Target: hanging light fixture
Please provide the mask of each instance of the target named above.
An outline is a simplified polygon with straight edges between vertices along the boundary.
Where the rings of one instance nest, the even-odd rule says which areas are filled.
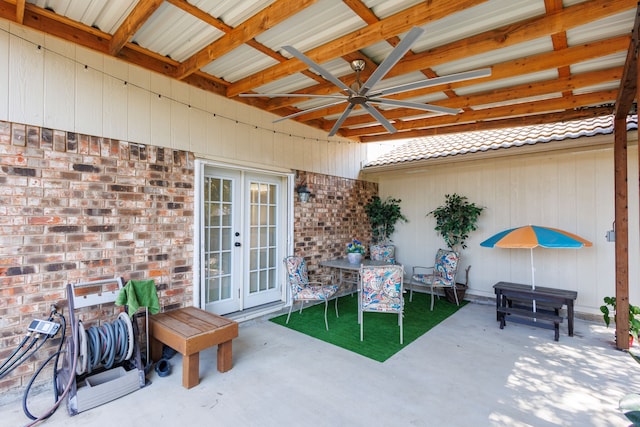
[[[309,200],[311,193],[305,184],[300,184],[297,188],[298,197],[300,202],[305,203]]]

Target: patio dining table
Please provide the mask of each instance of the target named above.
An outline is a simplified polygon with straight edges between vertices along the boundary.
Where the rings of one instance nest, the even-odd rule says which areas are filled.
[[[338,284],[340,288],[338,295],[339,296],[354,292],[357,288],[358,279],[357,279],[361,265],[368,266],[378,266],[391,265],[391,263],[387,261],[377,261],[369,259],[364,259],[359,263],[350,263],[347,258],[340,258],[336,259],[326,260],[318,262],[320,266],[337,270],[338,274]],[[346,290],[346,285],[350,286]],[[354,287],[356,289],[350,289]]]

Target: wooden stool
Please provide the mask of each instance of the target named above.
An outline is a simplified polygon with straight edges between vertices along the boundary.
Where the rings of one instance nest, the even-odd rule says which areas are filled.
[[[150,316],[150,336],[152,360],[157,362],[162,356],[162,343],[167,345],[183,355],[182,384],[187,390],[199,384],[199,352],[214,345],[218,345],[217,356],[217,368],[219,372],[226,372],[232,368],[232,340],[238,336],[238,323],[225,318],[205,311],[195,307],[187,307]]]

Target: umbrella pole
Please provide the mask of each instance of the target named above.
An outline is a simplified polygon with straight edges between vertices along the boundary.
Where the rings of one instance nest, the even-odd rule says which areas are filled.
[[[531,248],[530,251],[531,264],[532,276],[532,289],[535,290],[535,271],[533,257],[533,248]],[[535,314],[536,310],[536,302],[534,298],[533,300],[533,311]],[[536,321],[535,317],[534,316],[534,321]]]

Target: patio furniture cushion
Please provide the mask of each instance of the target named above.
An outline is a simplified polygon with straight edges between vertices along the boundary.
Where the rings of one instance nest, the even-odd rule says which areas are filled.
[[[360,340],[363,341],[364,329],[364,312],[378,312],[398,314],[398,323],[400,330],[400,344],[403,344],[403,326],[402,321],[404,305],[403,290],[403,281],[404,271],[402,265],[387,265],[383,266],[361,266],[360,271],[360,283],[358,305],[358,320],[360,324]]]
[[[410,300],[412,299],[413,293],[412,282],[424,283],[430,289],[431,295],[431,310],[433,310],[435,293],[435,288],[452,288],[454,291],[456,302],[459,305],[457,294],[455,291],[455,278],[458,270],[459,260],[459,254],[455,251],[440,249],[436,253],[434,266],[430,267],[414,266],[413,268],[410,285]]]
[[[303,257],[295,256],[289,256],[284,259],[285,267],[287,271],[287,279],[291,293],[291,303],[287,319],[288,323],[293,306],[296,301],[300,301],[301,305],[300,309],[300,313],[302,313],[304,301],[324,301],[325,305],[325,326],[328,331],[328,324],[326,316],[326,312],[328,300],[335,296],[339,286],[309,281],[307,266]],[[337,299],[336,300],[336,316],[338,316]]]

